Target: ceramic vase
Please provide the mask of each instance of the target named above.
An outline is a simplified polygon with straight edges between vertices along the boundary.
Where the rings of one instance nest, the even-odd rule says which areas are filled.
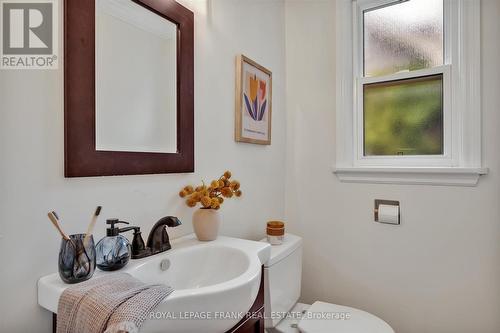
[[[196,210],[193,214],[193,218],[192,220],[193,224],[193,228],[198,240],[203,241],[211,241],[216,239],[218,235],[218,232],[221,221],[221,218],[218,210],[201,208]]]

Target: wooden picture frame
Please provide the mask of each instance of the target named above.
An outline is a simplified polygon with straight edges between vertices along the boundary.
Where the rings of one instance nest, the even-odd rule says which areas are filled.
[[[272,72],[254,61],[243,55],[238,55],[236,59],[235,119],[235,141],[242,142],[265,145],[271,145],[272,115]]]
[[[64,74],[65,157],[65,177],[80,177],[145,174],[184,173],[194,171],[194,13],[174,0],[131,0],[138,4],[177,25],[177,153],[134,152],[118,151],[96,151],[95,96],[95,1],[84,1],[64,0],[64,53],[65,57]]]

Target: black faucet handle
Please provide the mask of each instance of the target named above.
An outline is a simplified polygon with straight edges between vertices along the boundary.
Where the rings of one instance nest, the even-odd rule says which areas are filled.
[[[131,258],[134,259],[138,259],[146,257],[150,255],[151,255],[151,249],[145,246],[144,240],[142,239],[141,232],[139,227],[133,227],[134,231],[131,249]]]

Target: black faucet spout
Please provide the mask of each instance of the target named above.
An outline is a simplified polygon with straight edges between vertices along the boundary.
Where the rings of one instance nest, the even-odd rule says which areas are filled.
[[[169,237],[165,227],[174,227],[178,226],[182,224],[180,220],[176,217],[172,216],[167,216],[162,218],[154,225],[149,234],[146,246],[151,249],[151,254],[154,254],[166,251],[171,249],[171,245],[169,241]]]
[[[183,224],[181,222],[177,217],[171,216],[167,216],[162,218],[154,225],[153,229],[158,226],[165,225],[169,227],[175,227]]]

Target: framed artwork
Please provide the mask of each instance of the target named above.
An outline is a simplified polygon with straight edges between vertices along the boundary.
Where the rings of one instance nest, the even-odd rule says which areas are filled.
[[[239,142],[243,142],[266,145],[271,145],[272,96],[272,72],[243,55],[238,55],[236,63],[236,97],[235,120],[235,140]]]

